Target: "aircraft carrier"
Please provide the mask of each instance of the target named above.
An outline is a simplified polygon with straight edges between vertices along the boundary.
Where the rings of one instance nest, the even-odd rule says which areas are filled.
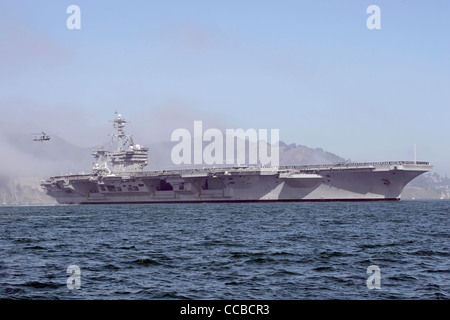
[[[428,162],[418,161],[395,161],[360,163],[339,163],[333,164],[271,167],[242,166],[214,168],[144,171],[148,163],[148,148],[135,144],[131,135],[126,135],[124,129],[126,121],[118,112],[112,121],[116,132],[110,135],[117,140],[117,149],[109,152],[101,146],[91,153],[96,159],[91,173],[87,174],[65,175],[55,176],[41,182],[42,187],[61,204],[108,204],[209,202],[300,201],[349,201],[400,200],[402,191],[405,185],[420,174],[430,171],[432,167]]]

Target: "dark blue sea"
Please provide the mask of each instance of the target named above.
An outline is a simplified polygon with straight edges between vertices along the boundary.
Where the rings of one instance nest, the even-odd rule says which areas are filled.
[[[396,299],[410,299],[431,300],[450,298],[450,200],[412,201],[404,200],[399,202],[372,202],[169,204],[81,206],[0,206],[0,298],[9,299],[58,300],[107,300],[114,299],[137,300],[168,299],[320,300],[337,299],[351,300]],[[79,273],[75,271],[68,266],[77,266]]]

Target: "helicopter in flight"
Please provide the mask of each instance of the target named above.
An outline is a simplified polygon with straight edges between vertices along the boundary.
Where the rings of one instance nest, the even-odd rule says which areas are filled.
[[[44,141],[48,141],[50,140],[50,136],[48,135],[44,132],[41,133],[43,134],[35,134],[34,139],[33,137],[33,141],[38,141],[42,142]],[[39,135],[41,136],[38,136]]]

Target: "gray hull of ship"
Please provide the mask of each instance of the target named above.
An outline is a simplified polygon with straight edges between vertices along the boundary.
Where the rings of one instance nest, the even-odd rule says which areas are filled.
[[[61,204],[107,204],[130,203],[172,203],[195,202],[233,202],[268,201],[331,201],[400,200],[402,191],[405,185],[420,174],[431,170],[429,163],[403,162],[386,162],[384,163],[372,163],[299,167],[267,168],[242,168],[165,171],[151,171],[135,173],[100,175],[70,175],[53,177],[42,183],[48,194],[53,197]]]

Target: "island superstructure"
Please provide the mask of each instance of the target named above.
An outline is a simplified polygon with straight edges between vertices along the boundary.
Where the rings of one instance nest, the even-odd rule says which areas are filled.
[[[352,201],[375,200],[400,200],[402,191],[405,185],[420,174],[430,171],[432,167],[428,162],[418,161],[395,161],[360,163],[343,163],[316,165],[288,166],[271,167],[243,166],[212,168],[169,170],[143,170],[148,164],[148,148],[134,143],[132,136],[125,133],[124,128],[127,122],[118,112],[112,121],[116,132],[110,134],[117,142],[117,149],[109,151],[101,147],[91,152],[95,159],[91,174],[66,175],[54,176],[41,182],[42,187],[61,204],[101,204],[203,202],[290,201]]]

